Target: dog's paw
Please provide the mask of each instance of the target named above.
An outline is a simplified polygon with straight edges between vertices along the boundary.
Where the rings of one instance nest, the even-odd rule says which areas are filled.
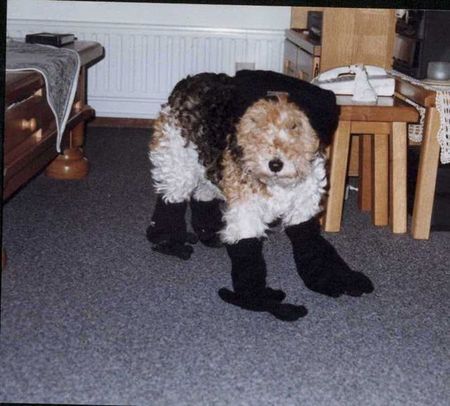
[[[193,251],[193,248],[188,244],[195,244],[198,242],[198,238],[196,234],[189,232],[184,232],[176,234],[158,230],[157,231],[152,223],[147,229],[146,232],[147,239],[153,244],[152,249],[157,252],[167,255],[175,256],[181,259],[186,260],[190,258]]]
[[[185,242],[189,244],[196,244],[199,240],[198,236],[195,234],[190,232],[186,232],[184,239],[184,243]]]
[[[162,254],[174,256],[184,260],[189,260],[193,252],[193,247],[190,245],[178,242],[170,242],[166,241],[153,245],[152,248],[153,250]]]
[[[163,243],[172,242],[176,242],[194,244],[198,243],[198,238],[196,234],[186,231],[177,233],[159,229],[155,227],[154,222],[148,226],[146,232],[146,236],[149,241],[156,244]]]
[[[285,296],[284,292],[271,289],[268,291],[267,290],[262,294],[247,294],[237,293],[225,288],[221,288],[218,292],[219,295],[225,302],[239,307],[248,310],[260,312],[268,312],[281,321],[295,321],[307,314],[307,310],[304,306],[300,306],[281,302],[280,298]],[[270,295],[275,296],[276,299],[270,297]]]
[[[281,302],[282,301],[286,298],[286,294],[284,291],[276,289],[273,289],[269,287],[266,287],[264,290],[264,295],[268,298],[277,301]]]
[[[365,293],[367,294],[373,292],[374,288],[373,284],[369,278],[361,272],[350,271],[344,278],[342,284],[344,288],[344,294],[351,296],[360,296]]]
[[[306,316],[308,312],[306,308],[300,305],[295,305],[287,303],[275,303],[272,308],[269,312],[278,319],[282,321],[295,321],[302,317]]]
[[[357,296],[373,292],[374,286],[368,277],[362,273],[353,271],[330,243],[321,236],[317,236],[309,241],[308,250],[299,250],[297,246],[294,255],[298,273],[308,288],[316,292],[333,297],[338,297],[342,295]]]
[[[373,292],[374,287],[369,278],[362,273],[353,271],[348,268],[343,268],[334,264],[324,264],[323,269],[316,269],[307,276],[302,277],[306,286],[313,291],[333,297],[338,297],[342,295],[356,296],[360,296],[364,294]]]
[[[219,235],[215,232],[214,233],[202,234],[198,235],[198,238],[201,243],[206,246],[210,248],[220,248],[224,246],[220,239]]]

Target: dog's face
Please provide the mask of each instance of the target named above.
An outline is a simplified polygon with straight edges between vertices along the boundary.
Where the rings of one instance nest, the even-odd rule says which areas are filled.
[[[238,124],[237,131],[237,143],[242,151],[241,160],[244,172],[264,183],[270,185],[276,184],[286,186],[297,182],[308,176],[311,172],[311,162],[315,158],[320,142],[307,117],[295,104],[288,101],[287,96],[277,96],[278,100],[271,100],[261,99],[248,108]]]

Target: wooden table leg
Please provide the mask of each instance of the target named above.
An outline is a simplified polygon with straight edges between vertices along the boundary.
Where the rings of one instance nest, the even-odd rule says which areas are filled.
[[[388,174],[389,138],[388,134],[373,134],[373,145],[372,168],[373,178],[372,197],[372,216],[373,224],[377,226],[383,226],[388,225],[389,220],[388,213],[388,197],[389,181]]]
[[[69,148],[64,149],[63,154],[59,155],[45,170],[45,174],[50,177],[55,179],[70,180],[75,180],[85,178],[89,171],[89,163],[83,152],[82,148],[80,147],[80,143],[84,138],[84,132],[85,126],[84,122],[73,128],[70,135],[70,144]]]
[[[436,183],[440,146],[437,139],[437,135],[440,125],[440,115],[436,108],[427,108],[422,144],[421,147],[418,172],[416,186],[411,229],[412,235],[414,239],[428,239],[430,235],[430,230]]]
[[[56,179],[69,180],[77,180],[86,177],[89,171],[89,164],[87,159],[84,155],[82,147],[84,143],[85,129],[85,121],[82,121],[70,131],[69,147],[63,150],[63,154],[59,155],[45,170],[45,174],[49,177]],[[87,69],[84,65],[80,71],[77,89],[77,93],[75,99],[77,100],[73,107],[76,113],[81,113],[86,106],[87,108],[86,85]]]
[[[84,144],[85,140],[85,130],[86,126],[84,122],[82,123],[81,123],[72,130],[71,135],[71,147],[74,148],[82,148]]]
[[[394,122],[392,125],[392,132],[390,136],[390,157],[389,161],[390,165],[390,180],[389,199],[390,205],[389,209],[390,217],[390,225],[393,233],[407,233],[407,123]]]
[[[334,136],[331,148],[329,186],[329,191],[326,206],[326,210],[324,224],[324,230],[328,232],[339,232],[341,223],[345,189],[349,151],[350,141],[350,133],[351,123],[348,121],[341,121]]]
[[[359,180],[358,203],[359,209],[362,211],[371,211],[372,207],[372,134],[361,134],[359,137]]]

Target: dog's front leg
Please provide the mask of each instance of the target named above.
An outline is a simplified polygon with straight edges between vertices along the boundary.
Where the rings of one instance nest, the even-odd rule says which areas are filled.
[[[286,227],[286,232],[292,243],[294,255],[298,273],[308,288],[314,291],[334,297],[344,294],[352,296],[360,296],[364,293],[371,293],[374,289],[372,282],[363,273],[352,271],[333,246],[324,238],[320,234],[320,226],[317,218],[313,218],[308,221]]]
[[[222,233],[222,239],[225,243],[226,248],[231,261],[232,268],[231,272],[233,291],[223,288],[219,290],[219,296],[226,302],[240,307],[247,310],[269,312],[277,318],[286,321],[294,321],[306,315],[307,311],[303,306],[298,306],[286,303],[281,303],[285,297],[285,293],[280,290],[275,290],[266,286],[266,266],[262,252],[263,245],[261,236],[264,234],[265,224],[255,211],[242,212],[242,207],[233,207],[226,211],[224,216],[226,225]]]
[[[226,244],[227,251],[231,260],[232,266],[231,276],[234,291],[224,288],[220,289],[218,293],[221,298],[226,302],[240,307],[247,310],[270,313],[280,320],[287,321],[294,321],[306,315],[307,311],[305,307],[286,303],[281,303],[285,297],[284,291],[272,289],[266,286],[266,267],[262,252],[262,240],[255,238],[246,238],[234,244]]]
[[[199,239],[201,243],[209,247],[218,248],[222,246],[218,233],[223,228],[222,213],[220,208],[221,200],[217,199],[206,201],[197,200],[194,198],[190,200],[191,212],[191,219],[192,227]]]
[[[154,244],[153,249],[164,254],[171,255],[184,259],[189,259],[194,249],[188,244],[193,244],[197,242],[197,238],[194,234],[187,232],[186,226],[185,215],[187,206],[187,202],[180,202],[176,203],[164,202],[161,195],[158,193],[156,204],[150,225],[147,229],[147,239]]]

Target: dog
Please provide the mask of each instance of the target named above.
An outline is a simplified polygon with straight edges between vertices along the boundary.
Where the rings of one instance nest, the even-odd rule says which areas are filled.
[[[282,321],[294,321],[307,314],[306,307],[283,302],[286,296],[282,290],[269,288],[266,284],[266,265],[262,254],[263,242],[271,225],[278,220],[291,241],[298,274],[311,290],[334,297],[342,295],[360,296],[373,291],[373,284],[364,274],[351,270],[334,248],[321,234],[318,219],[327,184],[324,148],[329,145],[338,123],[339,111],[334,94],[307,82],[271,71],[240,71],[233,77],[224,74],[202,73],[182,79],[174,88],[156,120],[149,146],[152,179],[157,198],[147,236],[156,251],[188,260],[193,252],[192,246],[197,240],[210,247],[225,246],[231,261],[231,277],[233,289],[221,288],[217,293],[226,302],[248,310],[268,312]],[[189,203],[193,233],[187,231],[185,214]]]

